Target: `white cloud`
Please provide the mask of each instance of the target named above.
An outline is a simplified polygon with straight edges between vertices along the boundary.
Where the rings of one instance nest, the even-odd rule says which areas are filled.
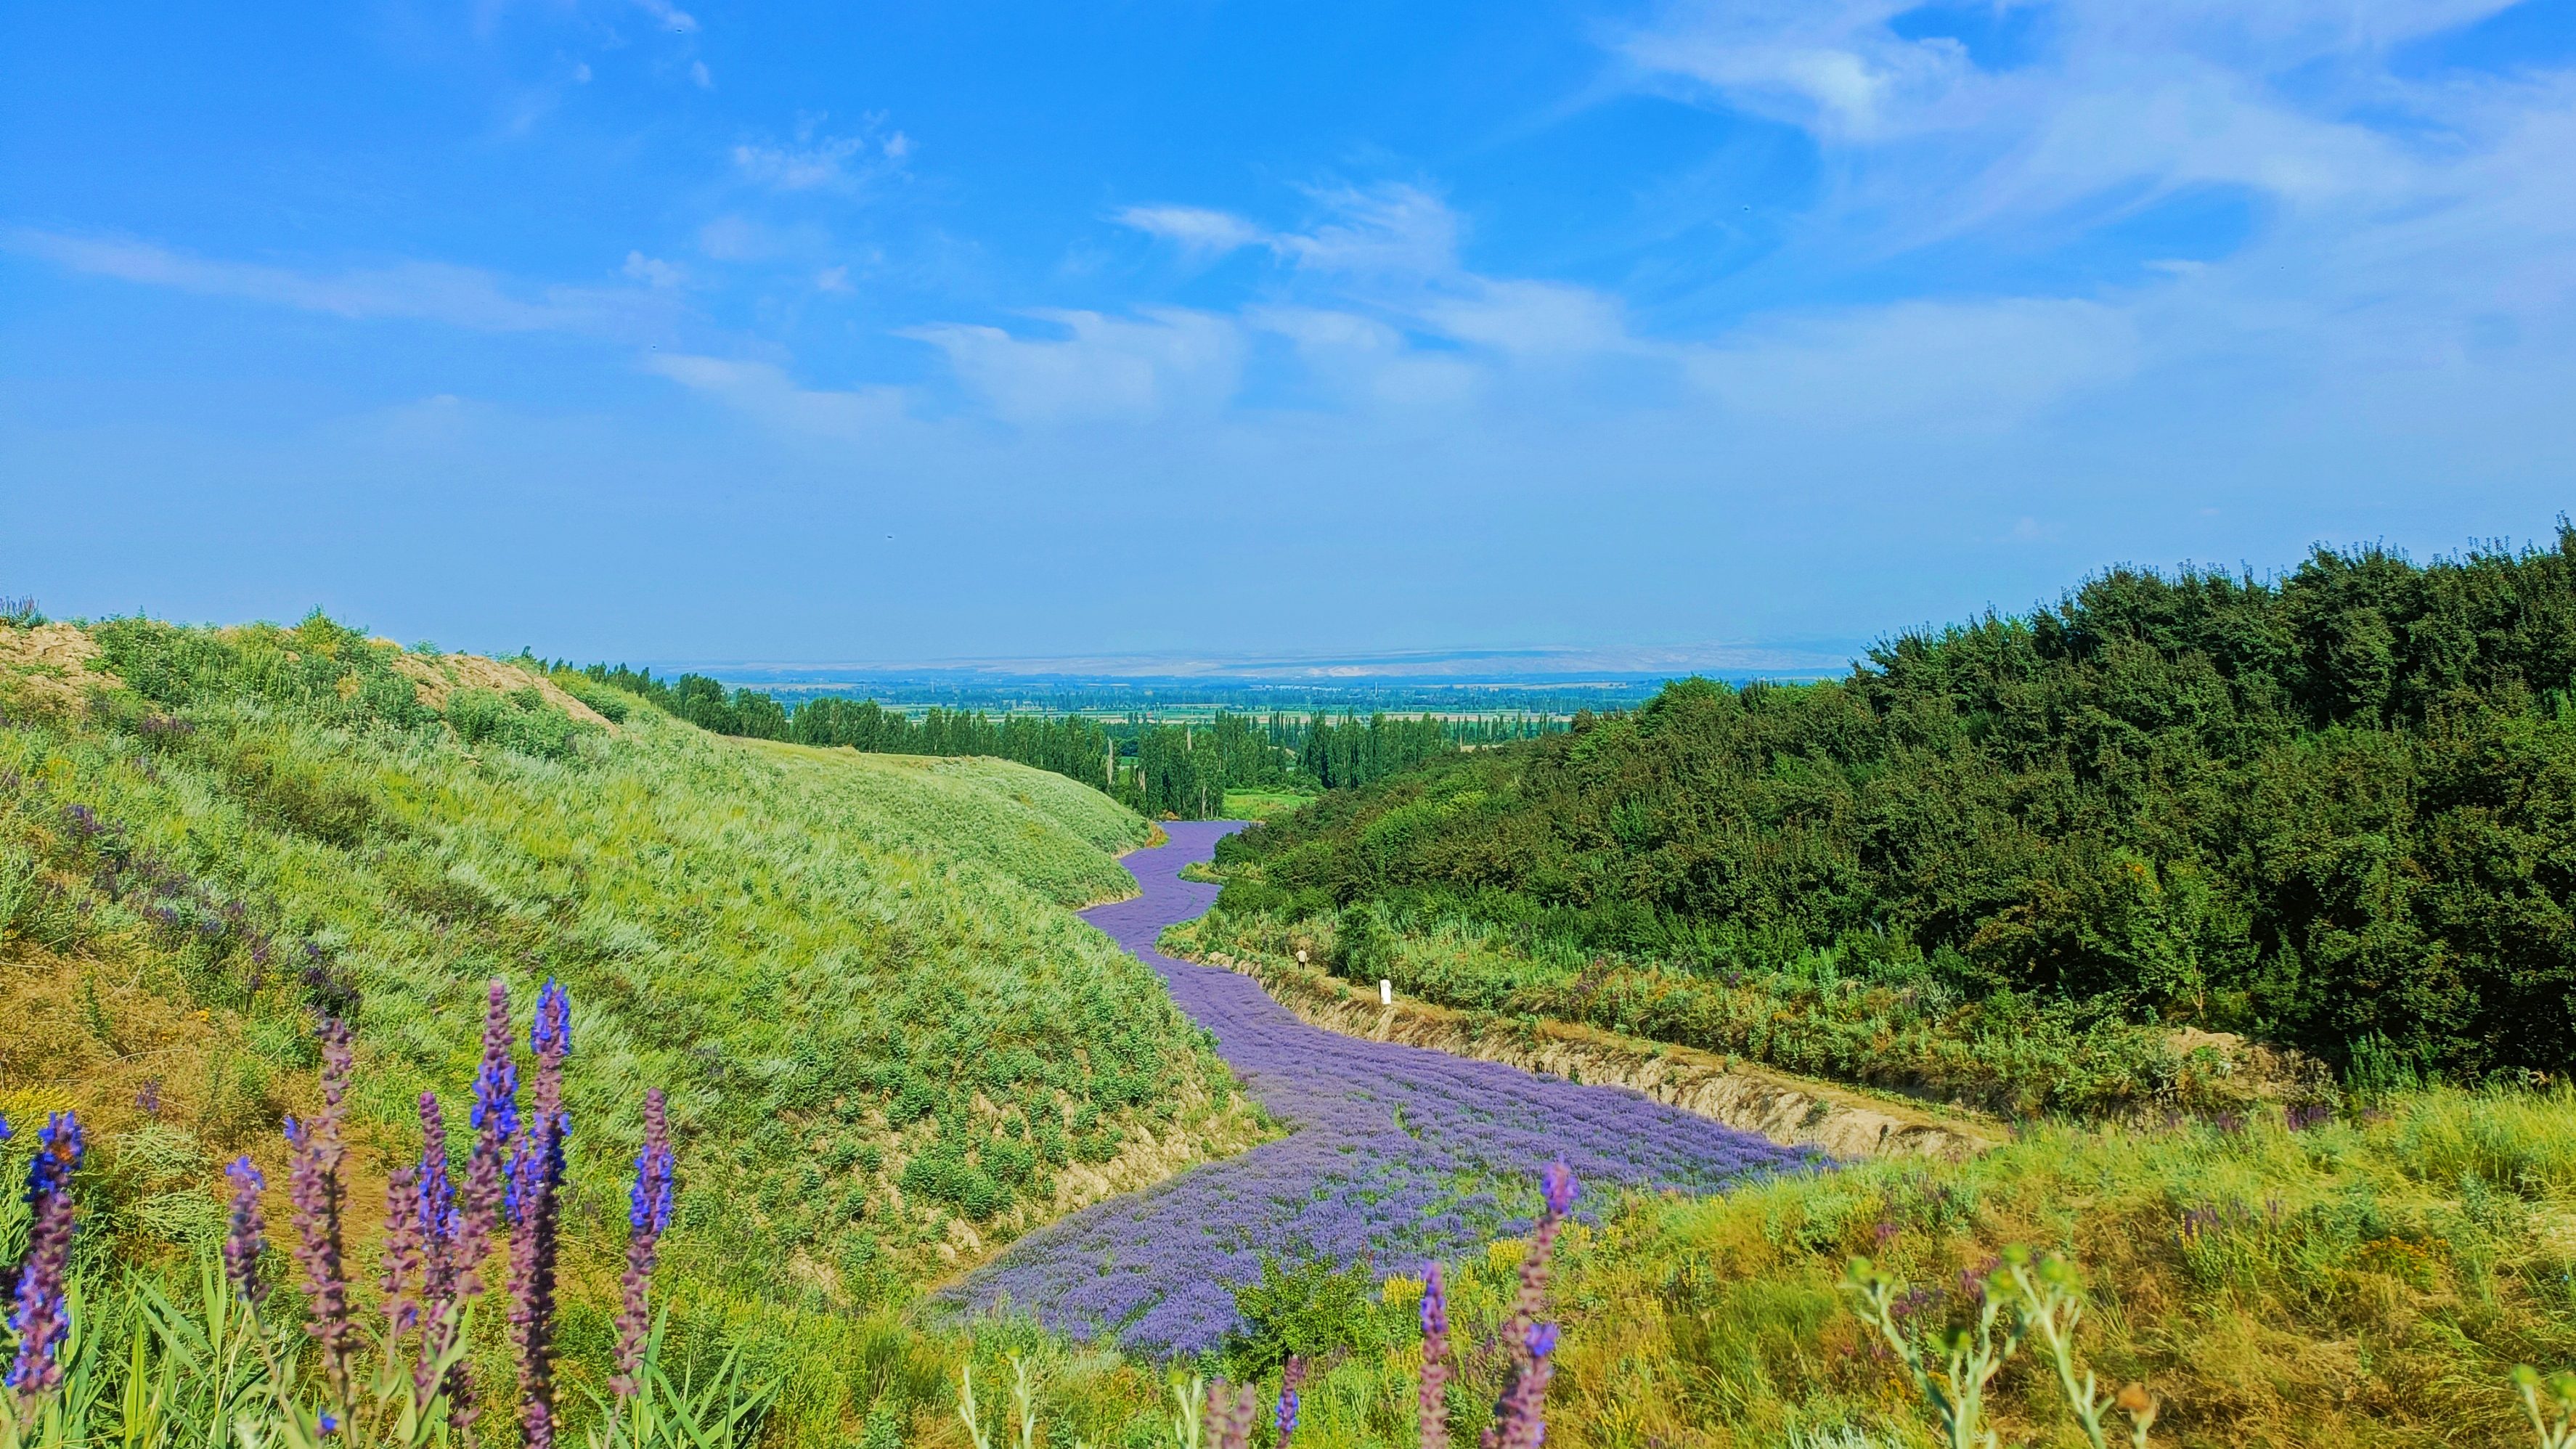
[[[701,89],[712,89],[713,83],[711,71],[703,61],[692,61],[689,72],[692,82]]]
[[[750,182],[782,191],[850,190],[899,168],[912,149],[912,141],[900,131],[880,139],[873,123],[857,134],[842,136],[816,135],[822,116],[806,117],[790,142],[743,142],[732,147],[731,158],[738,173]]]
[[[656,22],[668,30],[678,33],[695,33],[700,26],[693,16],[666,0],[634,0],[635,6],[653,17]]]
[[[1269,234],[1243,218],[1224,211],[1189,206],[1161,205],[1124,208],[1114,218],[1122,225],[1177,244],[1185,251],[1208,255],[1219,255],[1270,241]]]
[[[576,331],[615,335],[635,334],[667,319],[667,309],[644,290],[550,286],[517,296],[489,272],[445,263],[414,261],[324,275],[264,264],[204,259],[142,242],[18,229],[1,234],[10,248],[82,273],[204,295],[229,297],[355,319],[411,319],[495,332]]]
[[[644,368],[718,400],[784,432],[850,442],[877,440],[906,421],[906,399],[901,389],[812,390],[798,387],[780,367],[767,363],[699,355],[655,353],[644,359]]]
[[[853,290],[849,277],[849,269],[845,266],[833,266],[822,269],[816,275],[814,284],[819,291],[836,294],[848,294]]]
[[[1439,295],[1419,305],[1422,322],[1457,341],[1523,357],[1599,355],[1634,350],[1622,303],[1611,295],[1592,289],[1560,283],[1477,279],[1459,295]]]
[[[1321,271],[1380,277],[1419,277],[1443,274],[1456,269],[1459,226],[1456,215],[1437,195],[1410,185],[1390,184],[1366,189],[1344,189],[1318,194],[1332,219],[1305,232],[1281,236],[1271,244],[1303,266]]]
[[[685,284],[687,277],[685,270],[677,264],[647,257],[639,251],[630,251],[622,269],[624,275],[653,287],[676,287]]]
[[[1834,185],[1826,219],[1840,227],[1883,226],[1900,246],[1981,226],[2005,227],[2086,208],[2106,219],[2193,186],[2234,187],[2296,207],[2346,203],[2401,205],[2432,181],[2461,141],[2459,95],[2392,69],[2391,49],[2503,8],[2513,0],[2193,0],[2145,5],[2131,0],[2061,0],[2016,8],[2033,22],[2035,55],[2009,68],[1983,66],[1953,37],[1904,38],[1892,22],[1919,9],[1903,0],[1709,0],[1672,7],[1659,23],[1623,37],[1618,48],[1646,81],[1810,131],[1822,145]]]
[[[1437,196],[1413,185],[1387,184],[1368,188],[1345,187],[1315,192],[1311,195],[1323,216],[1310,230],[1271,231],[1231,212],[1182,204],[1133,205],[1114,214],[1120,224],[1175,243],[1185,251],[1218,256],[1250,246],[1263,246],[1290,263],[1322,272],[1387,276],[1428,276],[1454,270],[1459,227],[1454,212]]]
[[[942,350],[959,381],[997,416],[1020,425],[1119,419],[1137,422],[1176,412],[1209,412],[1232,398],[1238,386],[1246,341],[1241,326],[1230,318],[1178,309],[1157,309],[1135,318],[1115,318],[1088,311],[1051,311],[1032,314],[1063,329],[1063,338],[1022,338],[994,327],[950,324],[911,329],[904,333]]]

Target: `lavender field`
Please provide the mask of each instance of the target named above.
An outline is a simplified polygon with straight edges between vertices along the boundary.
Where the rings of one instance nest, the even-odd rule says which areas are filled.
[[[1382,1273],[1419,1273],[1424,1263],[1524,1227],[1537,1211],[1536,1167],[1562,1159],[1594,1188],[1715,1192],[1753,1176],[1819,1167],[1820,1158],[1672,1109],[1626,1089],[1581,1086],[1495,1064],[1326,1032],[1304,1025],[1244,975],[1167,958],[1153,947],[1162,929],[1208,910],[1219,888],[1178,878],[1184,864],[1207,860],[1234,822],[1167,822],[1171,843],[1127,857],[1143,894],[1086,912],[1090,921],[1163,975],[1180,1007],[1210,1032],[1249,1094],[1291,1129],[1288,1137],[1054,1223],[944,1295],[969,1310],[1032,1313],[1049,1327],[1145,1353],[1191,1352],[1213,1346],[1239,1323],[1232,1288],[1259,1278],[1262,1260],[1372,1262]]]

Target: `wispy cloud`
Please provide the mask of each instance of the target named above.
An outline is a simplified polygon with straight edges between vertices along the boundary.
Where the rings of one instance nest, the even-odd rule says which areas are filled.
[[[695,33],[700,27],[696,18],[668,0],[632,0],[635,6],[653,18],[662,28],[677,33]]]
[[[785,192],[850,191],[901,168],[913,149],[913,141],[901,131],[885,132],[881,118],[871,117],[858,133],[836,136],[820,133],[823,116],[803,119],[790,141],[748,141],[736,144],[729,153],[737,174],[755,184]]]
[[[686,270],[677,264],[645,256],[641,251],[630,251],[622,269],[624,275],[653,287],[676,287],[684,285],[688,279]]]
[[[654,353],[644,358],[644,368],[693,390],[711,396],[784,432],[842,442],[873,441],[902,423],[906,415],[906,395],[896,388],[818,389],[800,387],[776,364],[693,354]]]
[[[1921,32],[1941,26],[1942,12],[1893,0],[1691,0],[1617,42],[1645,84],[1808,130],[1836,178],[1830,213],[1846,227],[1879,217],[1902,242],[2028,222],[2089,207],[2106,220],[2193,187],[2236,187],[2286,206],[2405,204],[2466,147],[2480,145],[2475,86],[2409,75],[2395,63],[2398,48],[2508,7],[2514,0],[2254,0],[2240,4],[2139,5],[2125,0],[2055,0],[2010,11],[2031,22],[2033,54],[2010,66],[1981,64],[1962,38]],[[1952,18],[1993,20],[2007,12],[1961,9]]]
[[[1244,332],[1232,319],[1180,309],[1157,309],[1124,319],[1085,311],[1049,311],[1032,316],[1061,330],[1057,337],[1016,336],[994,326],[949,324],[910,329],[905,334],[939,348],[963,386],[994,414],[1012,423],[1033,424],[1149,419],[1176,411],[1209,412],[1230,400],[1237,390],[1245,349]]]
[[[635,335],[669,319],[668,305],[643,288],[546,286],[515,293],[489,272],[440,262],[410,260],[379,267],[320,273],[266,264],[203,258],[140,241],[17,228],[0,234],[8,248],[81,273],[210,296],[226,297],[355,319],[409,319],[493,332],[575,331],[614,335]]]
[[[1191,206],[1155,205],[1126,207],[1114,217],[1122,225],[1174,243],[1187,253],[1218,255],[1269,242],[1270,234],[1242,217],[1224,211]]]

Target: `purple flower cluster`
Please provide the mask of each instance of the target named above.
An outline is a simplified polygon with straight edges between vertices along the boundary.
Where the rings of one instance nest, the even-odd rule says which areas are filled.
[[[56,1352],[69,1332],[70,1316],[64,1292],[74,1229],[71,1181],[82,1160],[85,1142],[75,1113],[54,1113],[38,1135],[38,1147],[30,1169],[26,1198],[30,1214],[26,1253],[16,1272],[9,1323],[19,1342],[5,1384],[29,1402],[57,1387],[63,1371]],[[0,1122],[0,1137],[7,1136],[6,1122]]]
[[[323,1111],[309,1123],[288,1118],[284,1131],[291,1149],[290,1190],[308,1307],[308,1332],[318,1347],[327,1390],[334,1403],[348,1403],[353,1387],[351,1361],[358,1337],[351,1318],[344,1243],[345,1183],[341,1170],[344,1154],[344,1101],[354,1065],[348,1024],[330,1019],[321,1029]]]
[[[226,1275],[235,1290],[255,1309],[266,1299],[267,1286],[260,1276],[259,1264],[266,1247],[261,1199],[267,1185],[264,1177],[246,1153],[225,1170],[233,1186],[227,1234],[222,1251]]]
[[[1446,1449],[1448,1442],[1445,1390],[1451,1369],[1445,1282],[1442,1266],[1437,1261],[1428,1266],[1420,1308],[1420,1319],[1423,1335],[1423,1359],[1418,1395],[1419,1449]]]
[[[407,1204],[389,1199],[389,1243],[398,1237],[418,1244],[417,1320],[422,1332],[413,1374],[416,1394],[425,1403],[436,1389],[436,1365],[453,1343],[461,1310],[459,1249],[461,1214],[451,1173],[443,1108],[434,1093],[424,1091],[417,1100],[424,1145],[418,1164],[407,1172],[411,1195]],[[461,1363],[445,1379],[452,1403],[460,1401],[466,1383]],[[408,1225],[398,1230],[394,1223],[407,1215]],[[399,1290],[389,1275],[388,1294]]]
[[[1578,1190],[1573,1172],[1561,1160],[1541,1174],[1544,1210],[1525,1251],[1514,1309],[1504,1329],[1511,1357],[1505,1385],[1499,1397],[1495,1419],[1479,1440],[1479,1449],[1540,1449],[1545,1434],[1544,1408],[1558,1332],[1556,1325],[1540,1319],[1547,1307],[1547,1293],[1554,1246]]]
[[[630,1232],[618,1330],[617,1370],[611,1390],[620,1398],[630,1398],[640,1390],[639,1372],[649,1330],[647,1298],[650,1278],[657,1263],[659,1239],[668,1226],[674,1190],[674,1156],[670,1143],[664,1093],[658,1088],[647,1091],[644,1109],[645,1135],[635,1163],[636,1175],[630,1198]]]
[[[551,1449],[554,1440],[553,1323],[560,1222],[560,1190],[565,1174],[569,1119],[563,1108],[563,1065],[570,1051],[569,1000],[560,985],[550,979],[541,991],[531,1032],[531,1045],[536,1061],[531,1118],[512,1164],[508,1207],[512,1226],[511,1325],[519,1359],[523,1430],[528,1449]]]
[[[1282,1385],[1275,1412],[1275,1449],[1291,1449],[1301,1405],[1300,1391],[1306,1374],[1306,1362],[1300,1357],[1291,1355],[1283,1366]]]
[[[1245,975],[1169,959],[1153,949],[1162,928],[1204,912],[1218,887],[1178,879],[1181,865],[1207,859],[1231,822],[1166,822],[1171,844],[1127,857],[1143,895],[1087,912],[1088,918],[1163,975],[1180,1007],[1217,1037],[1218,1048],[1255,1100],[1296,1129],[1284,1139],[1049,1224],[945,1296],[968,1310],[1018,1309],[1075,1336],[1105,1336],[1134,1351],[1191,1353],[1214,1346],[1239,1325],[1233,1287],[1259,1279],[1261,1260],[1403,1261],[1440,1256],[1532,1222],[1525,1164],[1555,1161],[1606,1187],[1713,1192],[1759,1174],[1813,1168],[1821,1159],[1659,1104],[1628,1089],[1579,1086],[1503,1065],[1317,1030],[1300,1022]]]

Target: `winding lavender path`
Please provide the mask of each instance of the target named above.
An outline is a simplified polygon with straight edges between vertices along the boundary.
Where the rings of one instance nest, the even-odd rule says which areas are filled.
[[[1084,913],[1089,920],[1164,976],[1178,1005],[1210,1031],[1249,1095],[1294,1129],[1285,1138],[1069,1216],[1030,1235],[945,1296],[970,1310],[1028,1310],[1051,1327],[1144,1352],[1189,1352],[1213,1345],[1238,1323],[1231,1286],[1258,1279],[1265,1252],[1287,1260],[1371,1258],[1382,1272],[1408,1272],[1526,1222],[1534,1214],[1536,1169],[1561,1157],[1592,1186],[1715,1191],[1752,1174],[1811,1166],[1817,1158],[1667,1107],[1629,1089],[1580,1086],[1501,1065],[1309,1028],[1242,974],[1175,960],[1153,949],[1162,928],[1206,912],[1219,887],[1179,879],[1182,865],[1208,859],[1233,822],[1168,822],[1170,843],[1126,858],[1143,894]]]

